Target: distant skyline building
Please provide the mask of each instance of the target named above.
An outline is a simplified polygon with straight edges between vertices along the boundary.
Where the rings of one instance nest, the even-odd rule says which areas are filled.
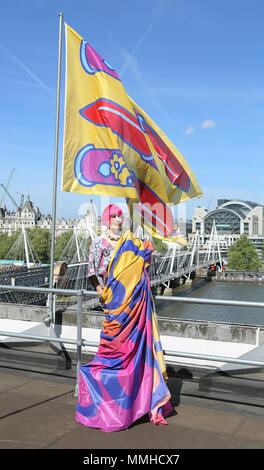
[[[34,206],[34,204],[30,199],[29,194],[25,202],[15,210],[10,211],[5,206],[0,209],[0,232],[10,236],[24,227],[27,229],[38,227],[45,230],[52,230],[52,218],[50,214],[46,215],[42,214],[39,208]],[[100,226],[101,217],[97,215],[97,209],[92,200],[88,203],[86,214],[78,218],[61,218],[56,220],[56,236],[59,236],[71,229],[76,229],[77,233],[88,232],[93,238],[99,231],[101,234],[101,224]]]
[[[255,202],[232,199],[219,199],[217,202],[217,207],[211,211],[201,206],[196,207],[191,220],[185,220],[181,218],[175,222],[179,234],[187,237],[190,243],[193,243],[197,231],[199,232],[201,245],[208,245],[213,225],[215,224],[218,234],[220,247],[223,253],[227,253],[228,249],[239,239],[242,234],[247,235],[256,248],[260,257],[263,257],[264,231],[264,206]],[[12,211],[7,210],[6,206],[0,208],[0,233],[11,235],[24,227],[28,229],[36,227],[47,230],[51,230],[52,226],[52,219],[51,215],[43,215],[38,207],[35,207],[29,195],[23,205]],[[87,207],[86,213],[80,218],[73,218],[69,219],[63,218],[56,220],[56,236],[59,236],[71,229],[75,229],[77,233],[88,233],[93,237],[101,233],[101,217],[97,215],[97,208],[91,199]],[[129,229],[129,223],[126,216],[124,223]]]
[[[29,195],[23,205],[12,211],[7,210],[6,206],[0,208],[0,232],[6,234],[11,235],[18,230],[22,229],[23,225],[26,228],[31,228],[35,227],[38,221],[41,217],[40,211],[38,207],[34,208],[33,204],[29,197]]]
[[[75,226],[78,233],[83,233],[85,236],[90,235],[92,239],[93,238],[97,235],[98,232],[99,218],[97,215],[97,208],[91,199],[88,205],[87,206],[86,214],[80,219],[75,221]]]
[[[15,210],[11,211],[7,210],[6,206],[0,208],[0,233],[6,234],[10,236],[17,231],[21,230],[24,226],[27,229],[38,227],[42,229],[51,230],[52,224],[52,219],[50,215],[45,216],[41,214],[39,208],[34,206],[33,202],[30,199],[29,195],[26,200],[21,207],[19,207]],[[68,230],[73,228],[75,224],[75,219],[66,219],[62,218],[56,220],[56,235],[58,236],[63,234]]]
[[[215,223],[218,234],[221,249],[226,252],[244,233],[250,239],[257,249],[259,256],[263,256],[264,228],[264,206],[255,202],[232,199],[219,199],[217,203],[217,207],[211,211],[202,207],[196,207],[192,219],[192,232],[189,236],[190,242],[194,238],[197,231],[199,231],[201,245],[208,245],[213,225]]]

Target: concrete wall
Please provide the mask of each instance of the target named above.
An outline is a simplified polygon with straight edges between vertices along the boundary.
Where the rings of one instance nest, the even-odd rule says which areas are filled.
[[[217,341],[252,344],[254,345],[264,344],[264,328],[260,328],[252,326],[220,323],[206,321],[180,320],[163,317],[158,317],[158,321],[161,334],[169,336]],[[43,318],[47,312],[46,307],[20,305],[16,304],[6,304],[0,303],[0,318],[29,321],[42,322]],[[101,329],[104,318],[104,313],[91,311],[83,314],[83,327]],[[76,325],[76,312],[68,310],[63,312],[56,312],[56,323],[66,325]]]
[[[256,345],[264,343],[264,328],[260,328],[252,326],[233,324],[229,324],[205,321],[183,320],[177,320],[159,317],[159,325],[161,333],[164,335],[197,339],[201,339],[214,341],[233,342],[237,343],[256,344]]]
[[[0,318],[5,319],[21,320],[28,321],[42,321],[44,316],[47,312],[47,308],[39,306],[30,306],[21,304],[5,303],[0,303]]]

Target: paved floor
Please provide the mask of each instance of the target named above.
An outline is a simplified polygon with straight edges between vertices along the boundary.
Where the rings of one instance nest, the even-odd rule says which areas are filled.
[[[0,449],[112,449],[219,449],[264,448],[264,413],[263,408],[255,406],[233,404],[224,402],[188,396],[181,397],[174,416],[168,418],[168,426],[156,426],[144,419],[134,424],[130,429],[116,433],[104,433],[100,431],[84,427],[74,421],[74,408],[76,400],[73,395],[75,382],[73,378],[12,369],[1,366],[0,371]],[[170,387],[174,386],[172,381]]]

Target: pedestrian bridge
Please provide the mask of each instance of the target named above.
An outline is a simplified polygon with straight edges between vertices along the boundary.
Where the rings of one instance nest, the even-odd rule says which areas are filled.
[[[160,286],[164,288],[171,286],[176,286],[190,279],[194,279],[196,275],[201,275],[205,277],[211,265],[217,266],[220,271],[222,266],[221,252],[216,240],[211,237],[212,241],[208,245],[206,249],[199,246],[199,234],[198,231],[192,245],[185,250],[181,249],[178,244],[171,244],[165,254],[154,252],[149,270],[151,286],[154,288]],[[54,286],[64,289],[80,289],[91,290],[93,289],[87,277],[87,253],[77,245],[79,250],[73,250],[70,256],[66,251],[61,257],[61,261],[57,263],[55,267]],[[49,286],[50,266],[33,263],[26,264],[17,266],[12,264],[2,265],[0,268],[0,284],[4,285],[45,287]],[[33,294],[22,292],[12,292],[8,290],[0,292],[0,302],[7,302],[33,304],[43,305],[47,299],[41,294]]]

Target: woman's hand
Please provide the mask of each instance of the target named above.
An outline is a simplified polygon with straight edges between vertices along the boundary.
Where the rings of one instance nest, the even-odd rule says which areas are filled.
[[[100,295],[101,298],[103,291],[103,287],[102,289],[101,285],[97,285],[96,288],[97,293]]]
[[[101,285],[98,285],[96,288],[98,295],[99,293],[99,297],[98,299],[101,305],[103,305],[104,302],[103,301],[102,297],[103,291],[103,287],[102,289]]]

